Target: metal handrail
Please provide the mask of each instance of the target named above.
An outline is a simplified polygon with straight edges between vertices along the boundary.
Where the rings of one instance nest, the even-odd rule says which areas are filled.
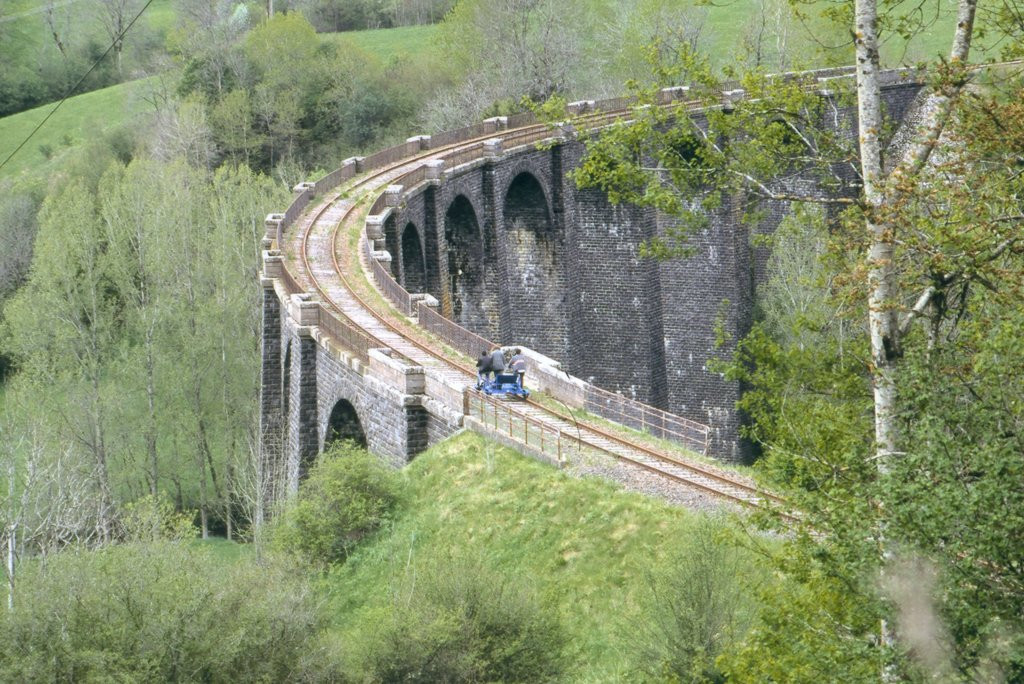
[[[460,149],[439,157],[444,160],[446,169],[450,169],[476,160],[482,156],[483,150],[483,143],[479,143]]]
[[[574,434],[544,423],[524,414],[513,411],[511,406],[496,400],[482,393],[467,388],[463,393],[463,414],[477,420],[487,429],[508,437],[514,441],[538,452],[552,459],[560,465],[565,464],[570,453],[579,453],[585,447],[590,447]]]
[[[487,132],[487,124],[483,122],[448,131],[443,131],[431,135],[431,147],[441,147],[477,137]]]
[[[417,318],[419,325],[442,340],[454,349],[472,358],[476,358],[482,351],[488,351],[496,346],[493,342],[466,329],[442,315],[433,308],[423,302],[419,302],[417,308]]]
[[[410,316],[414,313],[411,294],[395,280],[383,265],[373,255],[368,240],[364,240],[365,252],[369,260],[371,272],[376,283],[386,297],[403,313]],[[393,260],[397,255],[392,255]]]
[[[707,456],[710,443],[710,427],[629,398],[588,384],[584,401],[584,409],[593,414],[648,434],[654,437],[679,443]]]
[[[321,308],[319,318],[319,325],[322,330],[337,341],[363,363],[369,363],[369,349],[378,346],[371,338],[353,323],[348,322]]]

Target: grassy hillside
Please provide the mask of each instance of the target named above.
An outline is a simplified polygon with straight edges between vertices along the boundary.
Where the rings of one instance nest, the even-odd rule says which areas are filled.
[[[60,169],[70,151],[84,143],[101,136],[132,120],[149,106],[142,98],[146,91],[148,79],[142,79],[91,92],[68,99],[19,152],[0,171],[0,178],[15,179],[19,181],[45,180],[48,176]],[[0,161],[6,158],[55,107],[53,103],[0,119]]]
[[[43,0],[14,0],[5,3],[0,20],[6,44],[2,50],[2,54],[12,54],[8,51],[37,51],[52,44],[49,29],[45,21],[43,11],[50,3]],[[59,26],[65,26],[64,19],[70,19],[77,31],[101,40],[105,38],[102,27],[96,16],[95,4],[84,0],[74,0],[63,2],[57,0],[55,12]],[[154,0],[133,29],[138,34],[137,26],[144,31],[164,31],[174,24],[175,8],[172,0]],[[132,35],[125,41],[130,44]]]
[[[359,549],[351,559],[325,580],[341,643],[372,637],[380,612],[386,610],[395,586],[416,567],[468,556],[481,559],[527,582],[537,593],[555,602],[577,655],[571,670],[578,681],[627,681],[636,668],[635,638],[648,576],[686,549],[700,516],[641,496],[622,492],[602,480],[578,480],[467,432],[419,456],[404,472],[410,490],[405,511],[389,531]],[[715,519],[723,532],[730,527],[726,519]]]
[[[435,50],[433,41],[437,33],[437,25],[423,25],[384,29],[348,32],[320,35],[323,40],[336,43],[350,41],[360,48],[385,60],[391,57],[406,56],[416,58],[422,57]]]
[[[0,178],[31,182],[43,180],[61,168],[69,152],[83,143],[130,123],[150,106],[142,98],[146,94],[148,78],[125,83],[69,98],[31,140],[0,171]],[[352,32],[324,35],[323,40],[331,42],[349,40],[368,52],[385,60],[391,56],[404,55],[419,57],[433,49],[431,40],[436,28],[431,25],[395,29]],[[4,160],[33,129],[55,107],[53,103],[0,119],[0,161]]]

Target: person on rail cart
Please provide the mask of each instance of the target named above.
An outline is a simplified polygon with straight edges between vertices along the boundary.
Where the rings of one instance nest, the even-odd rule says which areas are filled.
[[[477,389],[481,389],[485,385],[488,380],[488,375],[492,368],[492,354],[485,349],[480,354],[477,360],[476,365],[478,376]]]
[[[496,380],[498,375],[505,369],[505,360],[503,351],[500,346],[492,351],[490,358],[490,370],[492,374],[492,380]]]
[[[517,385],[521,390],[523,387],[523,382],[526,369],[526,357],[522,353],[521,349],[517,347],[512,352],[512,357],[509,363],[509,369],[513,371],[517,377]]]

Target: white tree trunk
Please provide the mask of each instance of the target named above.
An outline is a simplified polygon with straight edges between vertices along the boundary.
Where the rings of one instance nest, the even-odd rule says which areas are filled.
[[[868,256],[869,316],[874,394],[876,448],[879,466],[884,468],[890,456],[896,449],[897,439],[894,415],[896,394],[894,371],[894,362],[898,354],[896,336],[896,310],[892,289],[893,267],[893,230],[880,221],[879,211],[884,203],[882,188],[882,153],[880,135],[882,128],[881,99],[879,76],[879,54],[877,0],[857,0],[855,6],[855,33],[860,156],[864,188],[865,209],[867,213],[866,226],[871,242]]]

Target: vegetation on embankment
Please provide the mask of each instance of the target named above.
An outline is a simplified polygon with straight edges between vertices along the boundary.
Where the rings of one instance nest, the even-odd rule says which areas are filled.
[[[404,507],[391,524],[375,538],[358,548],[344,565],[332,567],[324,581],[331,616],[349,660],[357,664],[389,637],[394,615],[408,611],[410,585],[418,581],[432,587],[438,572],[485,573],[496,581],[523,588],[556,616],[566,642],[564,679],[578,681],[634,680],[652,666],[657,670],[658,628],[670,605],[653,606],[651,592],[676,571],[705,582],[709,592],[729,593],[705,598],[716,603],[725,632],[739,632],[756,607],[752,594],[765,575],[754,568],[750,557],[726,540],[740,533],[735,523],[725,516],[706,517],[639,495],[627,493],[602,480],[579,480],[471,433],[464,433],[418,456],[402,473],[406,486]],[[695,614],[713,606],[700,604],[702,598],[694,594],[683,599]],[[696,621],[713,620],[715,616],[701,616]]]
[[[622,681],[709,678],[720,672],[716,656],[734,653],[754,620],[759,601],[754,592],[775,584],[735,542],[743,537],[734,519],[696,515],[597,481],[576,479],[468,432],[429,449],[402,471],[393,470],[365,452],[346,445],[328,451],[275,524],[259,554],[247,545],[190,541],[197,530],[167,502],[128,506],[114,533],[120,543],[89,550],[70,548],[22,565],[11,611],[0,612],[0,668],[25,680],[84,679],[101,676],[172,681],[252,679],[302,681]]]

